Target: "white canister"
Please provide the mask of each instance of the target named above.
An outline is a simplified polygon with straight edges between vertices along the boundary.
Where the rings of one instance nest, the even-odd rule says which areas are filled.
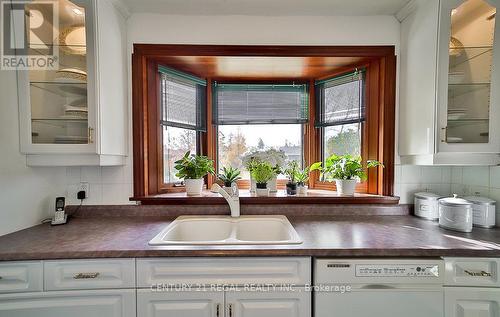
[[[439,226],[447,229],[464,232],[471,232],[473,224],[472,217],[472,202],[462,198],[458,198],[455,194],[451,197],[443,198],[439,199]]]
[[[473,225],[479,227],[487,228],[491,228],[495,226],[496,216],[496,206],[495,208],[496,202],[493,200],[485,197],[475,196],[464,197],[473,203]]]
[[[438,201],[441,196],[430,192],[419,192],[414,194],[414,212],[415,216],[429,220],[437,221],[439,218],[439,205]]]

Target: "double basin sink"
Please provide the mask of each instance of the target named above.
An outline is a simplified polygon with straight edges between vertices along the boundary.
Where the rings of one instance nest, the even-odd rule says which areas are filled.
[[[176,219],[149,242],[150,245],[250,245],[263,244],[267,245],[276,244],[298,244],[302,243],[301,239],[293,227],[285,216],[242,216],[233,218],[229,216],[181,216]]]

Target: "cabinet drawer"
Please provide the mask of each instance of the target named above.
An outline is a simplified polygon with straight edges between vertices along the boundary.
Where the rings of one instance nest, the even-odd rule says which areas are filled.
[[[500,283],[498,277],[498,271],[500,263],[500,259],[490,258],[445,258],[445,285],[474,286],[500,286]]]
[[[464,287],[445,287],[444,295],[445,301],[445,316],[454,317],[478,317],[482,316],[489,317],[496,317],[500,316],[500,289],[496,288]]]
[[[48,261],[44,262],[44,272],[45,290],[87,289],[118,288],[135,288],[135,270],[134,259],[104,259],[102,260],[78,260],[56,261]]]
[[[227,284],[242,285],[250,283],[261,284],[267,283],[304,285],[310,284],[311,274],[311,261],[309,257],[251,258],[201,258],[150,259],[137,259],[137,282],[139,287],[150,287],[158,283],[169,284]]]
[[[42,291],[43,285],[42,263],[39,261],[30,261],[28,262],[0,262],[0,293],[23,292],[29,292]]]

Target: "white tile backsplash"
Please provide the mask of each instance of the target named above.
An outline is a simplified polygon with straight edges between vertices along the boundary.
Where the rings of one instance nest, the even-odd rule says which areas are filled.
[[[500,203],[500,166],[495,166],[491,167],[485,166],[409,166],[404,165],[395,167],[395,195],[400,196],[400,203],[413,203],[413,194],[418,191],[428,191],[445,196],[455,194],[462,196],[473,195],[478,195],[492,198]]]
[[[129,164],[124,166],[94,167],[70,167],[66,168],[66,198],[68,204],[80,204],[80,202],[76,197],[80,182],[89,182],[89,189],[88,198],[83,201],[83,205],[90,205],[129,204],[134,204],[128,200],[132,195],[133,182],[132,177],[132,166]]]
[[[468,167],[463,167],[463,183],[472,186],[482,186],[489,187],[489,177],[490,179],[489,171],[489,167],[485,166],[470,166]]]

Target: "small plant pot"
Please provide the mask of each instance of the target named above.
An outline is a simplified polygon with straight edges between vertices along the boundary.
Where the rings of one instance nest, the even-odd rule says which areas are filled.
[[[268,187],[270,192],[273,193],[277,192],[277,176],[276,176],[270,180],[267,184],[267,188]]]
[[[256,183],[254,179],[253,178],[252,176],[250,179],[250,191],[251,193],[255,193],[256,191]]]
[[[256,195],[259,197],[268,197],[269,195],[269,188],[267,188],[267,184],[264,183],[264,184],[257,183],[256,186]]]
[[[232,188],[230,184],[229,187],[226,183],[223,188],[225,192],[226,191],[229,195],[232,195]]]
[[[336,184],[337,192],[339,195],[348,196],[353,196],[355,191],[356,183],[357,185],[357,180],[355,179],[341,180],[337,179],[335,180]]]
[[[286,185],[286,189],[287,195],[296,195],[297,193],[297,184],[295,183],[287,183]]]
[[[201,195],[204,183],[204,178],[199,178],[201,179],[186,179],[184,180],[185,184],[186,192],[188,196],[197,196]]]
[[[298,184],[297,187],[297,195],[302,196],[306,196],[307,194],[308,186],[303,184]]]

